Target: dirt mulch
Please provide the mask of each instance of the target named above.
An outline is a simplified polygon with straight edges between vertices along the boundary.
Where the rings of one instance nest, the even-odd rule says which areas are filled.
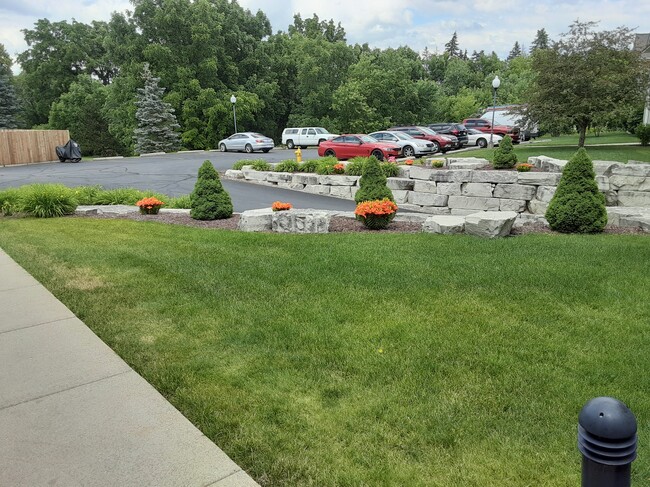
[[[140,221],[147,221],[188,226],[190,227],[231,230],[237,230],[240,216],[235,214],[229,219],[205,221],[192,219],[189,214],[167,213],[155,215],[144,215],[137,213],[132,213],[120,216],[108,215],[74,216],[74,218],[88,218],[111,219],[119,218]],[[330,224],[330,233],[352,232],[379,232],[376,230],[371,230],[355,219],[342,217],[332,217]],[[419,233],[422,227],[421,223],[392,221],[387,229],[378,231],[384,233]],[[541,224],[528,224],[521,227],[513,228],[512,235],[524,235],[533,233],[560,234],[551,230],[548,226]],[[638,229],[627,227],[607,226],[603,233],[608,234],[638,234],[649,235]]]

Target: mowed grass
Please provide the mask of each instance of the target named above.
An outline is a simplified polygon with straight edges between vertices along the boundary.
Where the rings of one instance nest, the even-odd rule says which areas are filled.
[[[311,235],[251,234],[128,221],[67,218],[45,220],[0,218],[0,246],[46,286],[209,437],[264,486],[412,486],[469,487],[574,486],[580,483],[580,456],[576,447],[577,415],[584,403],[595,396],[610,395],[627,402],[639,422],[639,457],[632,466],[634,485],[650,484],[649,432],[650,428],[650,239],[646,236],[579,236],[533,235],[491,241],[468,237],[386,233]]]
[[[586,138],[585,147],[592,160],[601,160],[614,161],[626,163],[631,160],[645,162],[650,162],[650,146],[643,147],[639,145],[639,139],[628,133],[603,133],[600,137],[590,133]],[[574,155],[578,148],[578,135],[567,135],[556,137],[545,137],[538,139],[531,143],[515,145],[514,149],[519,162],[526,162],[529,157],[543,155],[554,158],[568,160]],[[467,153],[468,156],[485,158],[491,161],[494,154],[494,149],[475,149]],[[632,143],[638,145],[614,145],[622,143]],[[597,144],[615,144],[603,146]]]

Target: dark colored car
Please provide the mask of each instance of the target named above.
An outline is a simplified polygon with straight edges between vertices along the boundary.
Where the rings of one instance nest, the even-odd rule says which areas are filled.
[[[393,127],[386,130],[405,132],[414,137],[419,139],[430,140],[434,145],[434,152],[440,152],[445,153],[450,150],[455,149],[460,147],[458,139],[455,136],[438,134],[430,128],[421,126],[402,126],[398,127]]]
[[[457,123],[437,123],[428,125],[429,128],[440,134],[452,135],[458,138],[460,147],[465,147],[468,143],[467,130],[465,126],[461,124]]]
[[[328,141],[321,142],[318,148],[318,152],[319,156],[334,156],[338,159],[343,160],[359,156],[363,157],[374,156],[380,160],[385,160],[391,157],[399,157],[402,147],[389,143],[380,142],[373,138],[367,135],[357,134],[345,134]]]
[[[462,124],[467,128],[471,128],[479,130],[487,134],[492,133],[503,136],[509,135],[513,143],[519,143],[520,139],[520,129],[517,127],[505,125],[496,125],[492,128],[490,121],[482,118],[471,118],[463,120]]]

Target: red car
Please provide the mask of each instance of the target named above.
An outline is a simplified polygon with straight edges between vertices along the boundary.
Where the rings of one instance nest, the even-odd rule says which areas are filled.
[[[393,144],[381,142],[367,135],[357,134],[345,134],[328,141],[321,142],[318,148],[318,152],[319,156],[334,156],[340,160],[344,160],[359,156],[363,157],[374,156],[380,160],[384,160],[390,157],[399,157],[401,150],[399,146]]]
[[[514,143],[519,143],[520,135],[520,131],[518,127],[503,125],[495,125],[493,131],[490,121],[482,118],[474,118],[472,119],[466,119],[461,123],[468,129],[476,129],[487,134],[493,133],[502,136],[509,135]]]

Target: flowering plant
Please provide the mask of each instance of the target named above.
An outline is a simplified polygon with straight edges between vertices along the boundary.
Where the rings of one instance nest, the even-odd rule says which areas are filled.
[[[431,162],[432,166],[436,168],[442,168],[444,165],[444,160],[436,159],[432,159]]]
[[[413,165],[413,160],[409,159],[408,159],[403,163],[406,165]]]
[[[289,210],[292,208],[292,204],[278,201],[274,201],[272,205],[272,210],[275,211],[284,211]]]
[[[338,163],[334,165],[333,168],[335,174],[343,174],[345,170],[345,165],[341,163]]]
[[[135,204],[140,208],[140,213],[145,214],[158,214],[159,210],[165,203],[154,197],[149,197],[147,198],[143,198]]]
[[[355,214],[364,224],[367,228],[374,229],[382,229],[387,227],[390,222],[394,218],[395,214],[398,209],[397,205],[392,201],[386,198],[382,200],[365,201],[358,204],[355,210]]]
[[[533,165],[528,163],[521,163],[516,165],[516,170],[519,172],[526,172],[530,171],[533,167]]]

